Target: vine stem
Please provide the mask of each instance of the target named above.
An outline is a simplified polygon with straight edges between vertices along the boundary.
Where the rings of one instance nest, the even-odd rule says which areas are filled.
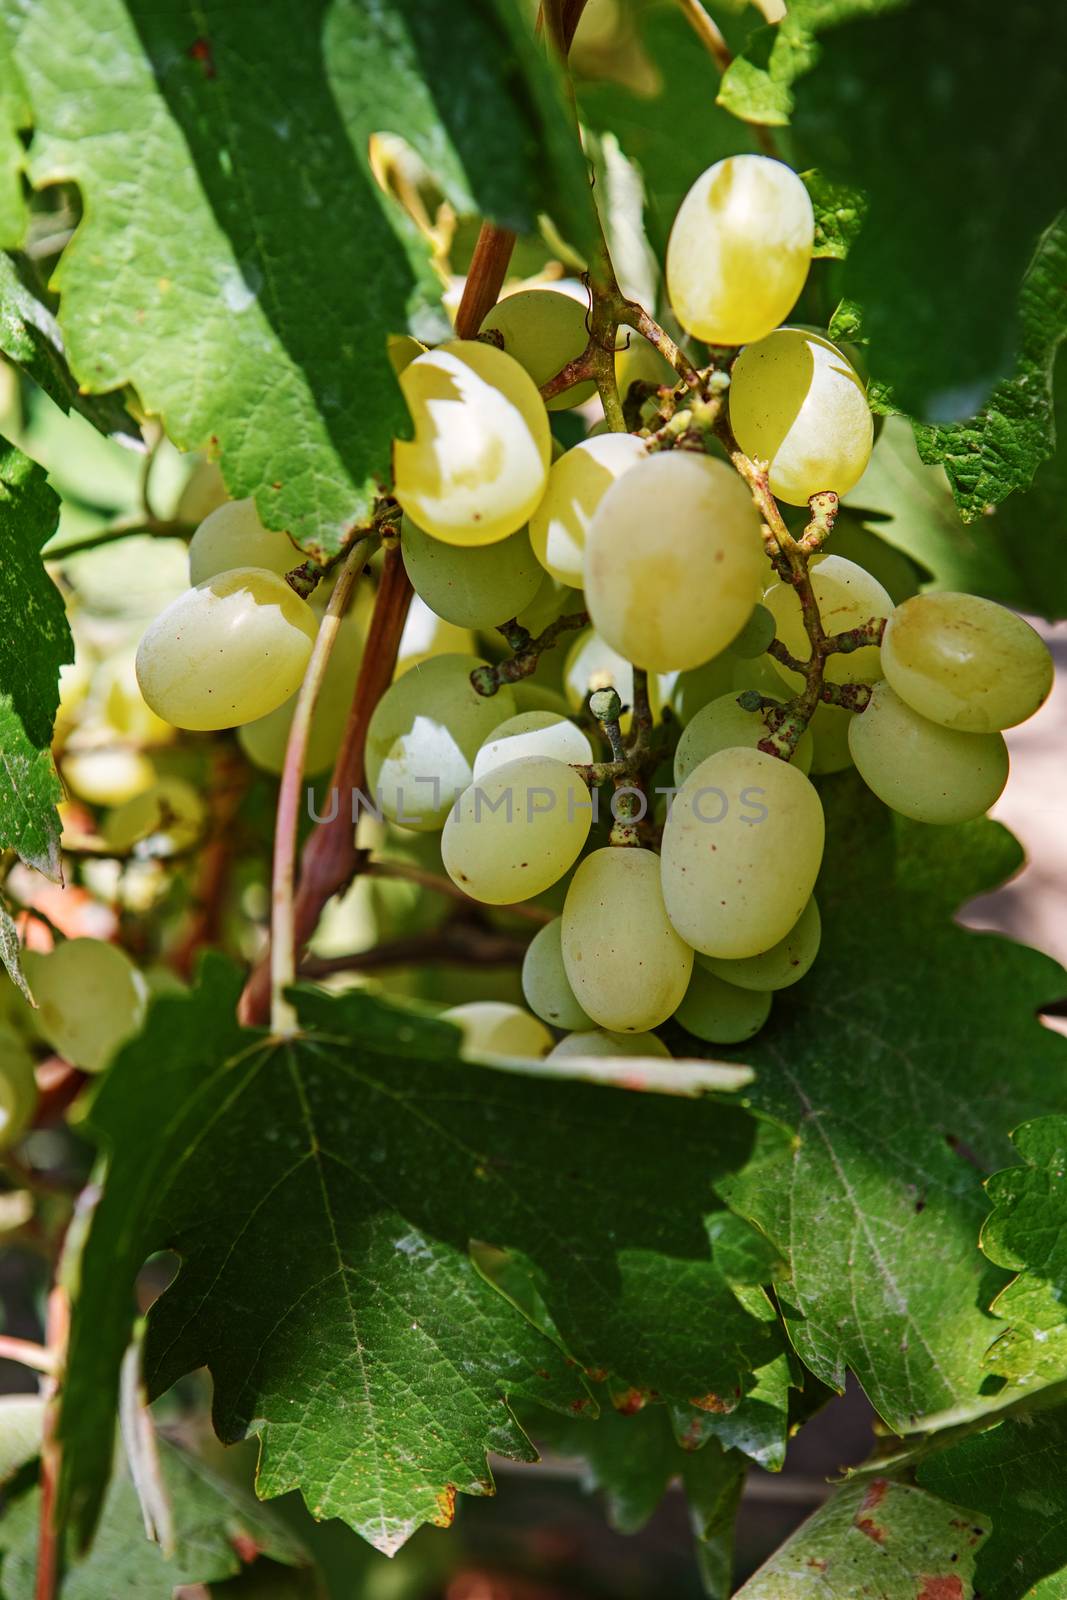
[[[0,1359],[13,1361],[44,1374],[52,1374],[55,1370],[56,1364],[54,1352],[47,1348],[32,1341],[10,1336],[0,1335]]]
[[[714,62],[720,74],[726,73],[734,58],[723,34],[700,0],[678,0],[681,11]],[[764,154],[777,159],[777,149],[771,129],[764,124],[744,120],[753,129],[754,135]]]
[[[271,975],[271,1030],[276,1037],[291,1037],[299,1030],[296,1014],[284,992],[295,982],[296,966],[295,923],[294,916],[297,839],[303,778],[312,720],[326,671],[350,597],[376,542],[374,535],[356,539],[345,558],[321,624],[298,695],[289,734],[279,788],[273,855],[270,961]]]
[[[338,973],[353,972],[370,972],[435,962],[461,966],[513,966],[521,964],[528,946],[526,941],[458,918],[436,930],[395,939],[349,955],[308,960],[301,965],[301,975],[318,979]]]
[[[57,1283],[49,1293],[46,1323],[47,1345],[52,1365],[42,1387],[45,1411],[40,1460],[40,1503],[35,1600],[54,1600],[59,1591],[60,1567],[60,1531],[56,1518],[58,1484],[61,1462],[61,1448],[56,1426],[61,1372],[65,1360],[69,1331],[70,1310],[67,1290]]]

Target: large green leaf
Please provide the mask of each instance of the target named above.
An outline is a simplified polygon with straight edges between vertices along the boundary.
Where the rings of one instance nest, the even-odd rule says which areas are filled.
[[[0,848],[14,848],[25,861],[53,877],[59,877],[59,823],[55,807],[63,792],[49,751],[58,701],[58,677],[61,666],[73,660],[73,644],[61,595],[43,567],[39,551],[57,527],[59,502],[42,469],[5,441],[0,439],[0,565],[5,579],[0,587]]]
[[[878,1478],[871,1483],[846,1487],[808,1520],[738,1592],[737,1600],[809,1600],[814,1593],[826,1600],[944,1600],[971,1600],[987,1593],[975,1584],[976,1556],[989,1532],[986,1522],[917,1488]]]
[[[1010,1153],[1009,1131],[1027,1117],[1067,1107],[1067,1043],[1038,1024],[1034,1009],[1063,992],[1064,974],[1056,962],[996,936],[963,931],[951,921],[959,904],[1008,876],[1021,860],[1017,844],[994,823],[934,829],[897,818],[866,793],[853,773],[823,782],[829,849],[818,892],[824,920],[823,946],[812,974],[778,998],[772,1024],[744,1050],[758,1072],[750,1098],[769,1118],[758,1159],[719,1186],[735,1207],[762,1227],[790,1262],[792,1278],[778,1286],[797,1351],[821,1380],[838,1387],[851,1367],[886,1422],[904,1432],[932,1413],[975,1401],[987,1374],[982,1357],[1002,1325],[985,1310],[1004,1280],[976,1247],[986,1205],[979,1174],[1002,1165]]]
[[[419,322],[439,293],[422,239],[371,176],[367,141],[382,129],[402,135],[432,167],[455,208],[528,229],[541,209],[551,210],[580,251],[590,246],[592,209],[585,169],[561,89],[506,0],[455,0],[445,7],[414,0],[307,0],[297,19],[286,0],[267,0],[252,14],[218,0],[158,7],[147,0],[42,0],[24,12],[16,51],[36,123],[30,173],[38,185],[69,178],[81,187],[86,214],[59,264],[60,320],[77,380],[98,392],[131,382],[180,447],[214,449],[233,495],[254,494],[263,517],[314,553],[337,551],[388,473],[391,439],[409,425],[386,349],[386,336]]]
[[[0,17],[0,247],[13,246],[20,241],[25,225],[25,205],[23,197],[22,179],[25,155],[19,131],[29,124],[29,114],[25,93],[14,61],[5,19]]]
[[[160,1468],[173,1519],[174,1547],[168,1554],[146,1537],[141,1505],[124,1459],[120,1461],[108,1490],[95,1546],[84,1560],[73,1563],[63,1580],[62,1600],[163,1600],[179,1585],[217,1582],[237,1574],[245,1564],[263,1555],[276,1562],[301,1566],[308,1558],[284,1525],[254,1500],[187,1452],[160,1439]],[[34,1600],[40,1508],[40,1492],[33,1490],[18,1497],[0,1520],[0,1551],[4,1552],[0,1578],[3,1600]]]
[[[148,1379],[157,1391],[202,1364],[213,1371],[215,1423],[224,1439],[260,1435],[259,1490],[269,1496],[299,1486],[316,1516],[342,1516],[380,1547],[394,1550],[421,1521],[448,1522],[456,1492],[490,1492],[485,1450],[530,1460],[532,1449],[507,1407],[512,1398],[568,1410],[592,1406],[578,1368],[668,1402],[736,1405],[753,1374],[781,1349],[777,1327],[746,1312],[712,1259],[704,1218],[715,1206],[711,1180],[744,1162],[751,1143],[751,1119],[728,1104],[626,1092],[560,1078],[475,1067],[456,1058],[457,1030],[362,995],[300,997],[307,1037],[287,1045],[239,1029],[232,1019],[239,984],[230,970],[211,966],[193,998],[157,1002],[145,1035],[121,1053],[94,1103],[94,1123],[113,1156],[81,1264],[61,1422],[65,1446],[64,1498],[83,1534],[91,1527],[106,1448],[115,1374],[129,1328],[131,1282],[146,1253],[165,1244],[179,1251],[184,1267],[149,1319]],[[537,1265],[546,1305],[571,1360],[478,1272],[467,1254],[471,1239],[516,1248]]]

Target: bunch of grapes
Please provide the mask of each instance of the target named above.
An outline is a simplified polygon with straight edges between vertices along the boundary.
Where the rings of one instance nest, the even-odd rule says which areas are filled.
[[[803,289],[813,252],[814,218],[805,185],[787,166],[761,156],[720,161],[695,182],[677,213],[666,258],[666,288],[678,325],[714,349],[709,380],[626,432],[596,428],[566,451],[556,448],[541,387],[553,387],[552,410],[588,402],[590,382],[551,383],[587,349],[588,307],[558,290],[533,289],[507,297],[486,318],[481,335],[424,350],[410,341],[397,365],[413,433],[393,447],[401,557],[424,610],[454,631],[397,676],[372,713],[366,747],[367,804],[397,829],[439,837],[440,861],[455,887],[489,908],[534,901],[552,913],[528,947],[521,978],[528,1008],[481,1000],[448,1011],[474,1055],[666,1054],[654,1031],[672,1019],[703,1043],[739,1044],[764,1026],[776,991],[800,982],[816,960],[821,934],[815,891],[826,833],[817,780],[852,764],[883,803],[924,824],[960,822],[982,815],[1002,791],[1009,765],[1002,731],[1032,715],[1050,690],[1052,662],[1039,636],[1009,610],[967,594],[917,593],[911,565],[836,506],[863,477],[875,435],[864,383],[851,359],[819,331],[784,324]],[[293,700],[316,635],[316,610],[286,582],[299,554],[243,501],[213,512],[190,546],[190,589],[152,623],[138,651],[137,674],[148,706],[168,723],[195,731],[240,726],[242,744],[259,766],[280,770]],[[307,769],[324,770],[338,744],[361,646],[356,630],[323,690]],[[485,660],[475,641],[502,632],[513,654]],[[804,535],[781,507],[812,508]],[[659,370],[644,392],[669,394]]]

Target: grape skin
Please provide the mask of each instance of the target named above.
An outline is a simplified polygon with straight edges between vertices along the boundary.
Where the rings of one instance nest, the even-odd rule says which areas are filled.
[[[581,1031],[593,1029],[595,1025],[577,1000],[566,976],[561,947],[562,920],[558,917],[538,931],[528,947],[523,961],[521,977],[524,998],[532,1011],[545,1022],[556,1028]],[[558,1045],[552,1054],[573,1052],[561,1051]]]
[[[680,205],[669,238],[666,259],[666,292],[678,320],[687,331],[710,344],[741,345],[763,338],[789,314],[803,288],[811,260],[814,238],[814,212],[806,188],[794,172],[782,163],[757,155],[738,155],[714,164],[695,181]]]
[[[393,457],[395,494],[404,512],[425,532],[452,544],[478,546],[502,540],[526,524],[544,492],[550,458],[550,432],[547,413],[534,384],[518,363],[502,351],[476,341],[453,340],[419,356],[406,367],[398,379],[414,423],[414,440],[395,440]]]
[[[896,694],[888,681],[876,683],[869,706],[853,718],[849,732],[850,749],[856,766],[868,787],[888,806],[913,820],[933,824],[964,823],[983,815],[1002,793],[1010,769],[1007,748],[1000,732],[974,733],[945,728],[921,716]]]
[[[736,748],[719,751],[696,767],[675,797],[663,834],[661,862],[664,898],[670,921],[683,939],[703,954],[727,958],[749,957],[767,950],[793,928],[811,895],[821,863],[825,829],[822,805],[812,783],[792,765],[759,750]]]
[[[738,703],[736,692],[731,692],[708,703],[687,724],[679,739],[674,758],[674,782],[680,786],[701,762],[721,750],[743,746],[755,747],[770,734],[762,713],[745,711]],[[793,760],[800,771],[807,774],[810,768],[814,742],[806,729],[798,742]]]
[[[312,609],[276,574],[260,568],[241,568],[217,575],[179,596],[150,624],[138,648],[136,666],[141,691],[152,711],[175,726],[199,732],[231,728],[267,715],[298,689],[307,666],[318,625]]]
[[[742,959],[728,960],[697,954],[697,964],[733,985],[744,989],[777,991],[798,982],[811,968],[817,956],[821,940],[821,920],[816,900],[813,895],[795,925],[781,940],[764,952]]]
[[[481,325],[481,332],[496,330],[503,336],[503,349],[524,368],[538,389],[585,351],[589,338],[588,322],[589,305],[568,294],[552,289],[529,289],[506,295],[488,312]],[[550,411],[565,409],[581,404],[596,392],[595,381],[585,380],[571,386],[545,403]]]
[[[734,1044],[743,1042],[752,1037],[762,1028],[770,1012],[772,1001],[771,991],[748,989],[736,986],[698,964],[694,966],[689,986],[676,1014],[676,1019],[681,1026],[702,1041],[715,1044]]]
[[[253,498],[223,503],[205,517],[192,537],[189,548],[189,581],[193,588],[221,573],[248,567],[262,568],[283,577],[301,563],[304,558],[285,533],[266,529],[259,518]]]
[[[633,847],[604,847],[581,862],[569,886],[562,917],[561,945],[566,975],[579,1004],[598,1025],[613,1032],[644,1032],[659,1025],[673,1014],[686,991],[693,965],[693,952],[673,928],[666,913],[657,857],[649,850]]]
[[[116,946],[90,938],[66,940],[49,953],[23,952],[24,972],[39,1007],[35,1019],[41,1034],[56,1052],[74,1066],[92,1074],[104,1070],[121,1044],[139,1032],[144,1020],[148,992],[143,978],[123,951]]]
[[[552,711],[533,710],[520,712],[497,727],[475,757],[472,776],[477,783],[497,768],[520,757],[532,755],[550,756],[569,765],[587,765],[594,760],[591,744],[585,734],[569,718]]]
[[[501,765],[466,790],[448,816],[441,841],[442,861],[453,883],[484,904],[509,904],[529,899],[549,888],[573,865],[587,839],[593,816],[589,790],[570,766],[549,756],[524,756]]]
[[[810,562],[809,572],[824,631],[829,635],[848,631],[876,618],[888,618],[894,608],[889,594],[870,573],[842,556],[820,556]],[[804,662],[811,652],[800,601],[792,585],[777,579],[764,594],[763,603],[774,616],[777,636],[795,658]],[[824,681],[832,683],[874,682],[882,673],[879,648],[875,644],[847,653],[829,654],[824,663]],[[783,680],[793,688],[803,687],[803,676],[782,665],[774,663]]]
[[[553,1045],[553,1037],[543,1023],[517,1006],[505,1002],[477,1001],[454,1006],[441,1012],[441,1019],[453,1023],[462,1033],[461,1055],[466,1059],[477,1060],[499,1057],[544,1057]]]
[[[997,603],[969,594],[944,592],[915,596],[897,607],[887,622],[882,648],[883,673],[897,695],[921,715],[943,727],[969,732],[991,732],[1018,725],[1034,714],[1047,697],[1053,684],[1053,660],[1039,634],[1023,619]]]
[[[873,444],[873,421],[862,382],[840,349],[818,335],[800,328],[780,328],[758,343],[747,345],[733,367],[729,395],[730,421],[739,445],[750,457],[769,462],[768,482],[774,495],[789,504],[803,507],[816,492],[832,490],[843,496],[859,481],[869,461]]]
[[[528,532],[523,528],[496,543],[480,546],[457,546],[429,536],[405,516],[401,530],[401,553],[411,585],[436,615],[462,628],[489,630],[514,617],[534,601],[544,573],[532,550]]]
[[[598,633],[630,662],[658,673],[694,668],[722,652],[744,626],[760,596],[765,569],[759,519],[746,486],[725,463],[688,452],[666,452],[637,464],[607,491],[599,503],[586,537],[585,590],[589,614]]]
[[[616,1033],[601,1029],[587,1028],[571,1032],[558,1042],[548,1056],[549,1060],[579,1057],[588,1058],[644,1058],[671,1059],[671,1052],[655,1034],[650,1032]]]
[[[550,468],[545,494],[530,520],[530,537],[535,556],[545,570],[560,583],[580,590],[584,581],[585,546],[591,521],[608,488],[647,456],[645,444],[631,434],[611,433],[587,438],[564,453]]]

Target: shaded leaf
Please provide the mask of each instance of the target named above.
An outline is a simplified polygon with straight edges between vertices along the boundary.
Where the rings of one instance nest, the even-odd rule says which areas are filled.
[[[20,242],[24,228],[26,210],[23,195],[22,176],[25,157],[20,131],[29,125],[29,113],[24,90],[15,65],[5,18],[0,18],[0,247],[10,247]]]
[[[21,942],[15,922],[6,906],[0,900],[0,960],[9,977],[30,1005],[34,1004],[32,996],[22,970],[21,961]]]

